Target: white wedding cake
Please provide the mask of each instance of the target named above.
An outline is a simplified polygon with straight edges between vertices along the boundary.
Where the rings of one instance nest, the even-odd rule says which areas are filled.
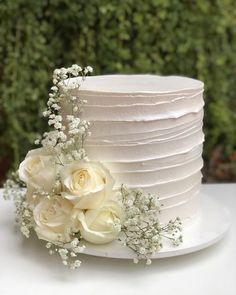
[[[38,147],[29,151],[16,172],[4,184],[4,199],[12,199],[15,205],[15,219],[23,235],[28,238],[34,233],[39,239],[44,241],[50,255],[57,255],[65,266],[73,270],[81,266],[80,253],[104,257],[133,259],[134,263],[144,260],[148,266],[154,258],[162,258],[190,253],[207,247],[220,240],[229,227],[228,214],[225,208],[206,197],[200,199],[202,152],[204,137],[202,130],[203,118],[203,83],[193,79],[175,76],[163,77],[155,75],[111,75],[87,77],[94,70],[89,66],[83,68],[75,64],[67,68],[55,69],[52,78],[53,85],[50,89],[46,108],[42,115],[48,119],[50,130],[34,141]],[[179,250],[171,247],[180,246]]]
[[[86,141],[86,149],[91,160],[101,161],[110,171],[116,181],[117,187],[123,183],[130,188],[140,188],[148,192],[157,194],[163,206],[160,217],[162,222],[178,216],[184,221],[196,215],[198,210],[199,192],[202,177],[201,170],[203,165],[202,154],[202,146],[204,139],[204,135],[202,131],[204,102],[203,97],[203,90],[204,84],[200,81],[184,77],[172,76],[142,75],[108,75],[87,77],[77,93],[82,98],[87,100],[82,116],[92,124],[91,135]]]

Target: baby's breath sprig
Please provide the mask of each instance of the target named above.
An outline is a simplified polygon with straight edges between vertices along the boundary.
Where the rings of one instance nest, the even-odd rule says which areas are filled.
[[[75,64],[68,68],[63,68],[54,70],[53,75],[53,85],[49,94],[49,98],[47,104],[47,109],[43,112],[43,116],[48,118],[48,125],[53,127],[53,131],[44,133],[42,138],[35,141],[36,144],[42,144],[42,146],[57,154],[59,163],[63,165],[61,158],[61,154],[63,154],[65,159],[70,161],[75,160],[87,159],[87,157],[84,148],[84,142],[89,133],[90,122],[81,119],[79,115],[82,111],[82,107],[87,101],[74,94],[73,91],[76,88],[80,88],[82,82],[88,74],[94,70],[89,66],[83,68]],[[70,113],[63,117],[61,110],[62,105],[70,106]],[[74,78],[77,77],[82,78],[71,81],[70,78]]]
[[[157,196],[149,193],[145,193],[141,190],[129,190],[122,185],[120,195],[121,201],[125,209],[126,217],[121,230],[121,234],[119,238],[123,245],[128,247],[133,250],[136,254],[134,261],[136,264],[140,259],[145,259],[147,264],[151,264],[151,257],[162,248],[163,237],[171,241],[173,245],[179,245],[182,241],[182,236],[180,235],[181,229],[181,222],[179,218],[170,221],[165,225],[159,224],[159,216],[161,209],[161,205]]]
[[[27,201],[26,200],[26,189],[25,185],[19,178],[18,171],[14,172],[12,172],[11,177],[7,179],[3,186],[4,189],[3,194],[3,198],[6,200],[10,200],[11,198],[14,202],[15,208],[15,220],[19,227],[22,233],[25,237],[29,238],[31,230],[33,229],[34,224],[33,220],[32,211],[29,206]]]
[[[80,237],[75,237],[71,242],[63,245],[57,245],[53,243],[50,242],[46,243],[46,247],[49,251],[49,255],[59,254],[63,264],[64,265],[73,270],[81,266],[81,262],[79,259],[79,255],[84,251],[85,247],[84,245],[81,245],[81,242]]]
[[[22,191],[22,188],[26,188],[26,187],[25,183],[20,180],[18,171],[14,171],[16,172],[12,172],[8,179],[7,179],[3,185],[3,198],[6,200],[14,199],[12,200],[18,199],[24,196],[25,194],[25,190],[23,189]]]
[[[26,198],[20,198],[22,199],[15,200],[15,213],[16,221],[19,226],[22,233],[26,238],[29,238],[31,231],[34,227],[34,224],[33,213],[28,203],[25,199]]]

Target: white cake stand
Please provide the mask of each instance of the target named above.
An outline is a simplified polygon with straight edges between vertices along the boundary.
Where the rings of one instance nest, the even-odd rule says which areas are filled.
[[[184,242],[178,247],[173,246],[168,243],[164,244],[164,248],[157,253],[151,258],[163,258],[177,256],[195,252],[208,247],[216,243],[224,237],[230,226],[230,219],[228,210],[220,205],[217,201],[205,195],[200,195],[201,201],[200,205],[201,207],[199,214],[196,218],[193,223],[184,227],[183,236]],[[86,244],[86,248],[84,254],[102,257],[125,259],[132,259],[136,256],[129,248],[121,246],[117,240],[115,242],[104,245],[96,245],[88,243]]]

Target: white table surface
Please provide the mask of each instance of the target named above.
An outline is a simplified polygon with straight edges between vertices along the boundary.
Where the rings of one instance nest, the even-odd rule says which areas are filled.
[[[171,295],[175,294],[188,295],[200,294],[215,295],[236,295],[236,184],[203,185],[203,191],[217,200],[224,206],[228,207],[231,212],[232,227],[223,240],[209,248],[195,253],[177,257],[153,260],[152,265],[146,266],[142,264],[136,265],[129,261],[95,257],[82,255],[83,264],[79,270],[71,271],[66,269],[57,256],[49,256],[44,244],[32,239],[28,240],[23,238],[13,224],[13,207],[11,202],[7,202],[0,198],[0,295],[17,294],[41,294],[84,294],[89,295],[96,294],[125,295],[152,294]]]

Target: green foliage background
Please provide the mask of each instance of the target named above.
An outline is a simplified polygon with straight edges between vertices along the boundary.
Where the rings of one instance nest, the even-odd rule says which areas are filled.
[[[210,159],[212,151],[220,144],[226,159],[235,149],[236,143],[236,0],[198,0],[194,1],[176,0],[86,0],[39,0],[35,1],[25,0],[2,0],[0,4],[0,166],[9,168],[17,165],[32,145],[37,134],[47,129],[45,121],[40,119],[40,114],[44,108],[50,83],[51,73],[55,67],[68,66],[74,63],[94,66],[95,74],[118,73],[157,73],[165,75],[172,74],[184,75],[204,81],[206,90],[205,127],[206,141],[204,153],[206,160]]]

